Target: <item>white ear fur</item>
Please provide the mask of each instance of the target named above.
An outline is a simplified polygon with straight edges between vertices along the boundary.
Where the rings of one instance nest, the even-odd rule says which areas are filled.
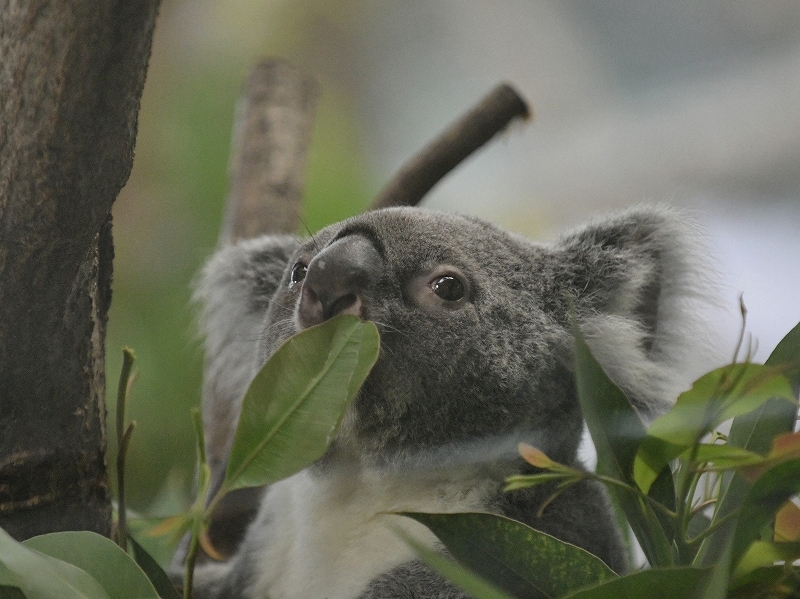
[[[708,324],[711,310],[719,307],[716,276],[697,224],[678,211],[661,206],[632,208],[617,217],[593,226],[598,228],[627,226],[631,228],[630,242],[622,242],[623,251],[632,251],[634,258],[623,263],[627,276],[617,285],[613,301],[603,309],[580,313],[580,325],[592,352],[614,382],[633,400],[644,416],[653,417],[667,410],[681,392],[709,366],[715,335]],[[655,312],[642,319],[640,309],[644,301],[653,304]],[[655,280],[658,297],[644,297]]]

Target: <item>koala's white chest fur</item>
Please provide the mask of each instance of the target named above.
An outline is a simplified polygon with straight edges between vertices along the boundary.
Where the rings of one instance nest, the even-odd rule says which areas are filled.
[[[246,596],[256,599],[348,599],[358,597],[371,580],[401,564],[415,558],[414,554],[393,530],[402,529],[431,546],[436,539],[425,527],[409,519],[386,513],[400,511],[453,512],[482,509],[488,490],[462,478],[390,476],[361,472],[350,475],[312,475],[305,471],[272,486],[266,495],[255,524],[250,531],[250,559],[256,573]]]

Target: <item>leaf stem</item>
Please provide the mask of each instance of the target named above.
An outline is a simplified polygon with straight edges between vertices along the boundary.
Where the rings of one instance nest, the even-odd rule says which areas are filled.
[[[189,546],[185,563],[183,594],[183,599],[192,599],[193,579],[199,545],[199,527],[196,520],[193,524],[192,529]]]
[[[738,516],[740,510],[736,509],[713,523],[707,528],[692,539],[686,539],[686,545],[692,545],[697,543],[708,537],[734,517]]]
[[[613,478],[593,473],[589,473],[590,477],[606,484],[614,485],[635,494],[640,498],[648,503],[654,508],[671,518],[676,518],[676,512],[674,512],[648,495],[644,494],[637,486],[633,486]]]
[[[117,454],[116,463],[118,504],[118,515],[116,535],[117,546],[127,552],[127,522],[125,490],[125,462],[131,434],[136,425],[133,421],[125,430],[125,418],[127,399],[132,381],[131,372],[135,357],[131,348],[123,347],[123,361],[118,386],[116,409]]]

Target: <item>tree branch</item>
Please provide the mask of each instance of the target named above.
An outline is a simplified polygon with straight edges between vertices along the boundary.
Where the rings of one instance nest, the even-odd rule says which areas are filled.
[[[526,103],[511,86],[502,83],[480,101],[477,105],[449,127],[405,165],[374,199],[370,209],[376,209],[394,206],[414,206],[446,175],[467,157],[501,131],[515,118],[529,119],[530,112]]]
[[[18,539],[56,530],[85,529],[109,534],[111,513],[105,458],[105,410],[104,335],[110,295],[112,245],[110,210],[131,169],[140,100],[159,0],[124,2],[116,0],[62,0],[58,2],[6,2],[0,5],[0,282],[0,525]]]
[[[268,59],[259,63],[251,70],[238,106],[233,131],[229,172],[231,187],[227,200],[220,238],[221,244],[268,233],[295,233],[299,222],[308,149],[310,142],[319,90],[315,80],[279,59]]]

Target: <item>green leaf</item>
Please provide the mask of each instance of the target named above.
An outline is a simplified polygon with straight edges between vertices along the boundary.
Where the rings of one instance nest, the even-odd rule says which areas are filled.
[[[744,497],[733,540],[732,564],[735,565],[748,549],[751,544],[759,538],[761,529],[770,525],[773,521],[777,512],[788,499],[800,491],[800,459],[794,459],[776,465],[755,481]]]
[[[503,490],[505,492],[528,488],[537,485],[557,480],[567,481],[569,480],[576,481],[583,477],[578,478],[574,475],[568,473],[556,472],[544,472],[544,473],[525,475],[515,475],[509,476],[506,480],[506,485]]]
[[[515,599],[490,583],[464,567],[420,543],[401,530],[397,529],[395,531],[419,556],[424,562],[462,590],[468,593],[475,599]]]
[[[791,365],[786,375],[792,384],[795,397],[800,393],[800,323],[797,324],[778,344],[769,357],[765,364],[772,366],[785,365]]]
[[[757,464],[763,462],[765,457],[757,453],[731,445],[723,444],[699,444],[697,447],[696,462],[707,462],[712,464],[717,469],[728,469]]]
[[[623,393],[610,380],[592,355],[588,346],[576,327],[575,332],[576,377],[581,408],[596,449],[598,457],[596,470],[598,474],[624,483],[633,486],[633,464],[641,441],[646,435],[646,430],[638,414]],[[617,485],[607,485],[608,492],[623,511],[651,566],[672,564],[671,543],[653,510],[634,491],[621,488]]]
[[[17,542],[0,528],[0,561],[14,579],[13,586],[17,586],[27,599],[110,599],[110,597],[96,580],[86,572],[68,563],[41,553]]]
[[[725,599],[729,588],[733,545],[729,541],[721,548],[719,560],[705,571],[695,588],[687,596],[688,599]]]
[[[597,586],[584,589],[572,594],[564,596],[563,599],[620,599],[624,598],[639,599],[674,599],[678,597],[688,597],[698,584],[706,570],[688,567],[672,567],[643,570],[605,582]]]
[[[25,595],[22,592],[18,587],[14,587],[5,585],[0,585],[0,599],[26,599]]]
[[[759,568],[732,583],[728,595],[728,599],[751,599],[759,597],[794,597],[800,589],[800,571],[796,568],[790,568],[784,565],[777,565]]]
[[[451,554],[461,563],[514,596],[523,597],[558,597],[617,576],[602,560],[587,551],[511,519],[489,513],[456,513],[452,514],[402,513],[428,527],[442,542]]]
[[[691,389],[681,394],[670,411],[656,419],[651,425],[639,449],[634,467],[637,484],[645,493],[663,467],[700,441],[702,437],[726,421],[759,408],[773,398],[781,398],[793,402],[792,390],[781,369],[757,364],[733,364],[715,370],[703,376],[694,383]]]
[[[640,442],[646,435],[646,430],[639,415],[619,388],[611,382],[600,365],[593,357],[586,342],[580,335],[576,333],[576,376],[581,407],[598,454],[598,473],[610,476],[624,482],[631,482],[633,462]]]
[[[641,443],[634,461],[633,470],[633,478],[635,483],[643,493],[649,493],[653,484],[662,472],[669,469],[670,462],[684,452],[686,448],[673,444],[654,436],[646,436]]]
[[[741,476],[734,479],[742,484],[743,498],[739,506],[730,506],[732,510],[739,507],[739,514],[732,521],[732,525],[725,528],[721,534],[710,537],[707,541],[714,539],[716,545],[704,544],[706,550],[703,555],[699,555],[696,561],[713,564],[710,574],[703,582],[696,596],[703,599],[721,599],[726,596],[732,572],[754,542],[758,541],[762,530],[773,522],[775,515],[785,502],[800,490],[800,458],[778,464],[766,472],[749,487]]]
[[[157,592],[144,573],[132,558],[109,539],[95,533],[86,531],[67,531],[42,535],[26,540],[23,544],[27,547],[68,563],[86,572],[95,579],[113,599],[159,598]]]
[[[741,579],[748,575],[756,569],[766,566],[770,566],[779,561],[791,563],[800,557],[800,543],[795,542],[787,543],[781,543],[765,541],[756,541],[749,548],[740,561],[735,570],[733,576],[734,580]]]
[[[773,439],[779,435],[793,430],[797,413],[797,405],[782,398],[772,398],[753,411],[734,418],[728,437],[728,445],[765,455],[770,451]],[[733,513],[741,504],[750,484],[738,473],[726,473],[722,476],[718,500],[712,521],[712,525]],[[732,518],[717,530],[703,542],[698,554],[699,563],[708,564],[717,562],[726,543],[731,542],[736,519]],[[798,324],[779,343],[766,361],[765,366],[777,367],[800,360],[800,324]],[[800,367],[786,373],[796,397],[800,384]]]
[[[181,599],[181,595],[177,591],[167,575],[161,567],[145,549],[132,537],[132,536],[128,536],[132,546],[135,561],[146,575],[158,593],[160,599]]]
[[[242,487],[267,485],[298,472],[322,456],[334,436],[346,408],[354,397],[377,359],[379,351],[379,335],[374,323],[362,321],[351,315],[342,315],[290,337],[273,355],[253,380],[243,400],[242,411],[230,456],[224,486],[228,490]]]

